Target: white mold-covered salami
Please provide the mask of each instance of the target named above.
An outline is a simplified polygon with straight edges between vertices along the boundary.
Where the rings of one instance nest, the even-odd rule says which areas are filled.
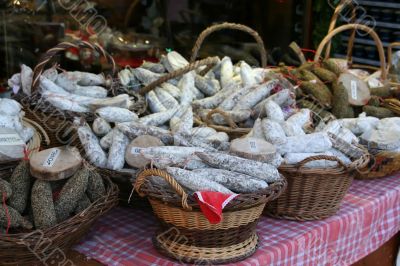
[[[206,150],[196,147],[165,146],[161,147],[138,148],[135,153],[140,155],[149,162],[151,162],[157,167],[163,169],[167,167],[172,166],[180,167],[191,170],[192,169],[207,168],[207,165],[200,160],[194,153],[197,152],[202,152]]]
[[[141,135],[150,135],[159,138],[164,144],[168,145],[173,143],[174,141],[173,137],[170,131],[153,126],[150,126],[144,125],[138,122],[132,122],[128,123],[121,123],[117,124],[117,128],[120,130],[131,139],[133,139]]]
[[[309,109],[301,109],[301,110],[287,119],[287,122],[297,124],[299,127],[304,128],[310,125],[312,125],[312,121],[311,110]]]
[[[279,81],[275,80],[271,80],[258,86],[250,92],[242,97],[232,110],[250,109],[256,105],[256,104],[269,95],[271,91],[275,88]]]
[[[206,137],[206,140],[212,141],[229,142],[229,137],[227,133],[223,132],[219,132],[215,134],[210,136]]]
[[[166,70],[164,66],[160,63],[155,63],[148,61],[144,61],[141,66],[141,67],[149,70],[156,73],[164,73]]]
[[[172,117],[169,122],[169,126],[172,133],[175,134],[179,131],[181,123],[181,119],[177,117]]]
[[[13,91],[17,91],[18,92],[22,85],[21,82],[21,73],[17,73],[13,75],[12,76],[9,80],[8,78],[7,84]]]
[[[231,60],[229,57],[225,56],[221,61],[220,79],[222,88],[226,87],[229,83],[233,77],[233,65]]]
[[[149,70],[140,67],[132,70],[133,73],[136,78],[144,85],[148,85],[154,81],[159,79],[162,75],[162,74],[155,73]]]
[[[184,57],[177,52],[175,51],[170,51],[165,57],[166,61],[167,59],[167,64],[164,65],[168,72],[172,72],[176,70],[180,69],[188,65],[189,63]]]
[[[192,171],[198,177],[204,179],[210,180],[218,183],[235,192],[240,193],[251,193],[259,191],[267,188],[268,186],[267,182],[260,180],[254,178],[254,177],[247,175],[229,171],[228,170],[209,168],[204,169],[196,169]]]
[[[179,104],[179,103],[173,96],[163,89],[159,87],[154,90],[157,96],[157,97],[162,104],[164,106],[168,109],[177,107]]]
[[[255,85],[257,82],[253,70],[246,62],[242,61],[240,65],[240,74],[242,82],[242,83],[244,87],[251,86]]]
[[[113,170],[117,170],[122,169],[125,163],[125,152],[127,147],[129,143],[129,139],[122,132],[118,130],[116,130],[113,135],[113,138],[111,146],[109,150],[108,158],[107,163],[107,168]]]
[[[33,72],[31,68],[23,64],[21,66],[21,83],[23,91],[26,95],[31,95],[31,88],[32,84]]]
[[[67,77],[60,74],[57,77],[57,78],[55,83],[67,91],[74,94],[78,95],[91,97],[96,98],[103,98],[107,97],[108,92],[105,88],[98,86],[82,86],[77,84],[77,81],[72,80]]]
[[[203,93],[207,96],[211,96],[215,94],[220,90],[220,86],[218,80],[212,79],[208,79],[199,75],[195,75],[195,86]]]
[[[211,109],[215,108],[220,104],[231,94],[239,88],[239,85],[235,83],[230,83],[230,85],[228,85],[224,88],[222,89],[213,96],[198,100],[193,101],[193,102],[192,106],[196,109],[204,108],[205,109]]]
[[[117,107],[127,109],[129,109],[133,103],[130,98],[128,94],[121,94],[114,97],[110,97],[101,99],[97,99],[90,104],[90,108],[94,110],[104,107]]]
[[[317,132],[317,133],[308,134],[300,136],[287,137],[286,142],[277,146],[278,150],[281,154],[292,153],[316,153],[325,152],[332,147],[332,143],[329,137],[326,133]]]
[[[339,121],[337,120],[332,120],[334,121],[330,121],[322,130],[322,132],[328,132],[333,134],[343,140],[349,143],[354,143],[352,142],[358,143],[359,141],[357,137],[352,133],[350,129],[346,128],[341,126]]]
[[[51,95],[53,96],[49,96],[45,97],[45,100],[55,107],[60,109],[63,110],[75,112],[80,113],[90,112],[90,108],[81,105],[75,101],[70,100],[63,96],[59,96]]]
[[[193,147],[200,147],[205,149],[209,151],[219,151],[217,150],[224,151],[229,150],[229,142],[222,142],[218,140],[208,140],[205,138],[198,138],[192,137],[194,136],[179,134],[181,135],[175,134],[174,137],[174,145],[178,146]]]
[[[0,118],[0,128],[5,128],[14,129],[17,131],[21,131],[23,128],[22,120],[21,120],[20,116],[15,116],[1,115]]]
[[[265,112],[264,106],[266,102],[271,100],[280,106],[283,107],[289,106],[294,104],[295,102],[295,95],[288,89],[284,89],[274,94],[263,100],[253,107],[253,117],[262,117],[265,115],[264,110]]]
[[[194,93],[192,88],[195,86],[193,74],[191,73],[187,73],[182,77],[178,84],[178,88],[179,88],[181,92],[180,103],[182,105],[186,105],[191,103],[195,97]]]
[[[106,167],[107,161],[107,157],[105,153],[101,147],[98,139],[92,131],[89,126],[85,125],[83,126],[79,126],[78,129],[78,135],[81,143],[85,151],[86,156],[91,163],[98,167],[102,168]]]
[[[190,135],[193,127],[193,111],[191,106],[190,105],[186,107],[181,107],[183,112],[180,116],[180,121],[178,131],[177,129],[176,133]]]
[[[243,96],[247,94],[252,90],[255,88],[253,87],[249,86],[251,87],[245,87],[237,90],[232,93],[227,97],[225,98],[221,104],[219,104],[219,108],[220,108],[227,111],[232,110],[236,104],[240,101]]]
[[[368,117],[351,118],[338,120],[341,125],[351,130],[354,134],[359,135],[364,134],[362,133],[368,132],[376,128],[378,128],[377,127],[379,123],[379,119],[375,117],[368,116]]]
[[[29,127],[25,127],[20,131],[18,133],[23,141],[26,143],[34,136],[35,130],[33,128]]]
[[[280,124],[285,133],[287,137],[303,135],[305,135],[305,134],[304,130],[300,127],[298,123],[293,123],[286,121]]]
[[[92,128],[94,133],[98,136],[104,136],[111,131],[111,127],[109,123],[104,119],[100,117],[97,117],[93,122]]]
[[[18,116],[20,113],[22,107],[21,106],[17,101],[11,99],[5,98],[1,98],[0,101],[0,114],[3,115],[14,116]]]
[[[286,142],[286,135],[280,124],[272,120],[266,118],[262,120],[261,124],[264,135],[265,140],[273,144],[281,144]]]
[[[206,138],[217,133],[218,132],[214,129],[209,127],[205,127],[206,126],[202,127],[196,127],[192,128],[191,133],[193,137],[204,138]]]
[[[138,120],[138,116],[133,112],[123,108],[115,107],[104,107],[96,110],[96,114],[98,115],[104,119],[108,122],[120,123],[124,122],[128,122]]]
[[[154,91],[150,91],[146,96],[147,102],[152,113],[155,113],[167,111],[167,109],[161,102]]]
[[[265,110],[266,117],[274,121],[280,122],[284,121],[284,114],[281,108],[278,104],[273,101],[267,101],[264,106]]]
[[[165,123],[171,119],[178,110],[180,108],[178,105],[177,107],[170,109],[167,110],[167,111],[151,114],[140,118],[139,121],[141,124],[146,125],[156,126],[161,125]]]
[[[72,81],[76,83],[81,86],[105,86],[106,84],[106,80],[104,75],[102,74],[95,74],[86,72],[74,71],[68,71],[58,74],[58,76]]]
[[[226,114],[231,117],[234,122],[241,122],[246,120],[250,118],[251,112],[252,111],[248,109],[246,110],[240,110],[226,111]],[[222,125],[228,125],[228,123],[225,118],[220,114],[216,113],[212,115],[212,119],[215,124]],[[212,110],[202,109],[204,110],[199,110],[198,113],[203,120],[207,118],[208,113]]]
[[[175,99],[180,100],[181,96],[181,92],[179,88],[169,83],[166,82],[160,85],[163,90],[164,90],[174,97]]]
[[[264,140],[265,139],[262,127],[262,120],[259,118],[255,120],[253,127],[249,133],[248,132],[247,137],[250,137],[262,139]]]
[[[56,67],[52,67],[48,69],[47,69],[43,72],[42,76],[52,81],[52,82],[56,82],[54,81],[56,80],[58,75],[58,71],[57,71]]]
[[[103,150],[108,150],[110,147],[111,146],[114,133],[117,129],[115,128],[113,129],[100,139],[100,145]]]
[[[302,161],[303,160],[310,157],[324,155],[331,156],[335,156],[340,160],[346,165],[348,165],[352,162],[349,158],[339,151],[335,149],[330,149],[330,150],[324,153],[289,153],[285,154],[284,159],[285,164],[291,165],[295,165]],[[325,160],[315,160],[305,164],[305,167],[310,168],[319,168],[332,167],[337,166],[337,162],[333,161]]]
[[[207,152],[205,153],[199,152],[194,153],[202,160],[206,163],[213,167],[227,170],[249,175],[268,182],[272,182],[281,179],[277,168],[267,163],[260,162],[226,154],[217,152]]]
[[[232,191],[217,182],[199,177],[193,172],[174,167],[169,167],[165,170],[171,175],[172,175],[179,184],[195,192],[198,191],[212,191],[219,192],[227,194],[234,194]]]

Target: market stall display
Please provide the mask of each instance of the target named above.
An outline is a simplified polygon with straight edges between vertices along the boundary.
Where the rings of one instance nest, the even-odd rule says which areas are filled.
[[[16,164],[9,164],[9,167],[3,167],[1,173],[1,190],[3,194],[3,204],[0,213],[0,220],[2,231],[0,236],[1,242],[1,250],[0,255],[2,263],[7,265],[24,264],[34,264],[40,262],[42,258],[36,254],[48,254],[53,249],[58,249],[63,252],[67,250],[83,237],[95,220],[115,206],[118,201],[118,189],[107,176],[102,176],[83,162],[78,151],[72,147],[58,147],[36,153],[31,157],[31,161],[24,160]],[[66,165],[71,165],[71,160],[76,161],[73,168],[69,167],[65,168]],[[41,245],[44,237],[50,245]],[[34,246],[36,252],[30,252]],[[50,177],[48,171],[54,175]],[[47,171],[42,170],[44,166]]]

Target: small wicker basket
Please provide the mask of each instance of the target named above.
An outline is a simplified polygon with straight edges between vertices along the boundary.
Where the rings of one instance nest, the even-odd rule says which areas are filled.
[[[118,204],[118,190],[117,186],[113,184],[107,176],[102,175],[104,181],[106,186],[106,194],[94,202],[87,208],[80,213],[52,227],[42,230],[29,231],[12,234],[0,234],[0,257],[1,265],[9,266],[26,265],[38,265],[57,262],[58,263],[66,263],[65,252],[80,240],[88,231],[94,222],[112,208]],[[0,177],[9,176],[17,164],[9,164],[6,166],[2,166],[0,170]]]
[[[266,209],[266,214],[272,217],[292,220],[303,221],[324,219],[333,215],[339,210],[341,202],[348,190],[358,169],[365,167],[369,161],[369,154],[365,154],[358,159],[352,162],[349,166],[345,166],[338,158],[331,156],[316,156],[307,158],[296,165],[282,165],[279,169],[282,174],[287,178],[288,186],[287,190],[277,199],[271,202]],[[337,167],[317,168],[305,168],[306,164],[318,160],[322,160],[337,161]]]
[[[181,262],[201,264],[211,264],[230,263],[242,260],[252,255],[257,249],[258,238],[256,232],[256,226],[259,218],[267,202],[278,197],[286,187],[285,178],[270,185],[267,189],[256,194],[241,194],[233,200],[224,208],[222,221],[218,224],[211,224],[200,211],[199,206],[191,196],[190,198],[173,177],[163,171],[156,169],[147,169],[139,173],[134,186],[139,195],[148,197],[154,212],[161,224],[159,229],[153,239],[154,246],[162,253]],[[147,178],[152,176],[159,176],[165,179],[173,189],[151,182]]]

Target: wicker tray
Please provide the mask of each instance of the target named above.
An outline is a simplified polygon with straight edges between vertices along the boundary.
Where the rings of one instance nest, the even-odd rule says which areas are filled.
[[[211,224],[200,211],[199,206],[194,199],[185,192],[172,176],[158,169],[146,169],[139,174],[134,185],[139,195],[148,197],[154,213],[162,224],[153,239],[154,246],[162,253],[181,262],[204,264],[231,263],[242,260],[254,253],[257,248],[258,238],[256,234],[256,226],[259,218],[267,202],[277,198],[287,186],[284,178],[272,184],[266,189],[256,194],[242,194],[234,199],[224,208],[222,221],[217,224]],[[172,187],[166,188],[148,181],[147,177],[158,176],[163,177]]]
[[[118,203],[118,190],[117,186],[113,184],[107,176],[102,175],[107,188],[106,194],[102,197],[94,202],[86,209],[80,213],[52,227],[46,229],[5,235],[0,233],[0,257],[1,265],[37,265],[54,263],[54,260],[61,263],[66,258],[62,256],[66,251],[80,240],[88,231],[97,218],[103,215]],[[9,176],[16,165],[13,164],[7,167],[3,166],[0,170],[0,177]]]

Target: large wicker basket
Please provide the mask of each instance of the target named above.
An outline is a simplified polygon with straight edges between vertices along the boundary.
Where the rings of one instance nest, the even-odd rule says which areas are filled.
[[[282,174],[287,178],[288,186],[287,190],[277,199],[271,202],[266,209],[266,214],[273,217],[277,218],[301,221],[316,220],[323,219],[332,216],[339,210],[341,202],[348,190],[358,169],[365,167],[369,160],[369,154],[364,154],[358,159],[352,162],[349,166],[345,166],[340,160],[332,156],[316,156],[307,158],[296,165],[282,165],[279,169]],[[337,161],[337,167],[317,168],[306,168],[306,164],[318,160],[322,160]]]
[[[198,56],[200,50],[206,38],[213,33],[218,31],[229,30],[234,30],[243,32],[248,34],[253,37],[256,42],[260,55],[261,61],[261,67],[266,68],[267,66],[267,54],[264,43],[262,39],[256,31],[246,26],[241,24],[231,23],[227,22],[223,23],[210,26],[200,33],[192,49],[191,62],[194,62]],[[232,120],[224,111],[219,109],[215,109],[214,111],[209,113],[207,118],[204,122],[197,118],[197,124],[204,124],[217,130],[223,132],[227,133],[232,139],[242,136],[250,132],[251,128],[242,128],[237,126]],[[215,125],[212,121],[211,116],[216,113],[223,115],[229,126]]]
[[[42,230],[29,231],[12,234],[0,234],[0,257],[1,265],[46,265],[56,262],[62,264],[68,264],[65,256],[66,252],[86,234],[94,222],[112,208],[118,204],[118,190],[117,186],[113,184],[107,176],[102,175],[104,181],[107,189],[105,195],[94,202],[87,208],[80,213],[52,227]],[[16,164],[8,164],[8,166],[2,166],[0,170],[0,177],[9,176],[12,172]]]
[[[192,197],[187,195],[186,193],[173,177],[158,169],[146,169],[139,174],[134,185],[137,192],[142,196],[147,196],[161,225],[153,240],[155,247],[162,253],[181,262],[201,264],[210,264],[229,263],[239,261],[253,254],[257,248],[258,238],[256,232],[256,225],[266,203],[278,197],[286,187],[286,181],[283,179],[272,184],[265,190],[257,194],[241,194],[227,205],[223,212],[223,220],[218,224],[211,224],[200,211],[199,206]],[[170,184],[173,189],[151,182],[147,178],[153,176],[161,176]]]

